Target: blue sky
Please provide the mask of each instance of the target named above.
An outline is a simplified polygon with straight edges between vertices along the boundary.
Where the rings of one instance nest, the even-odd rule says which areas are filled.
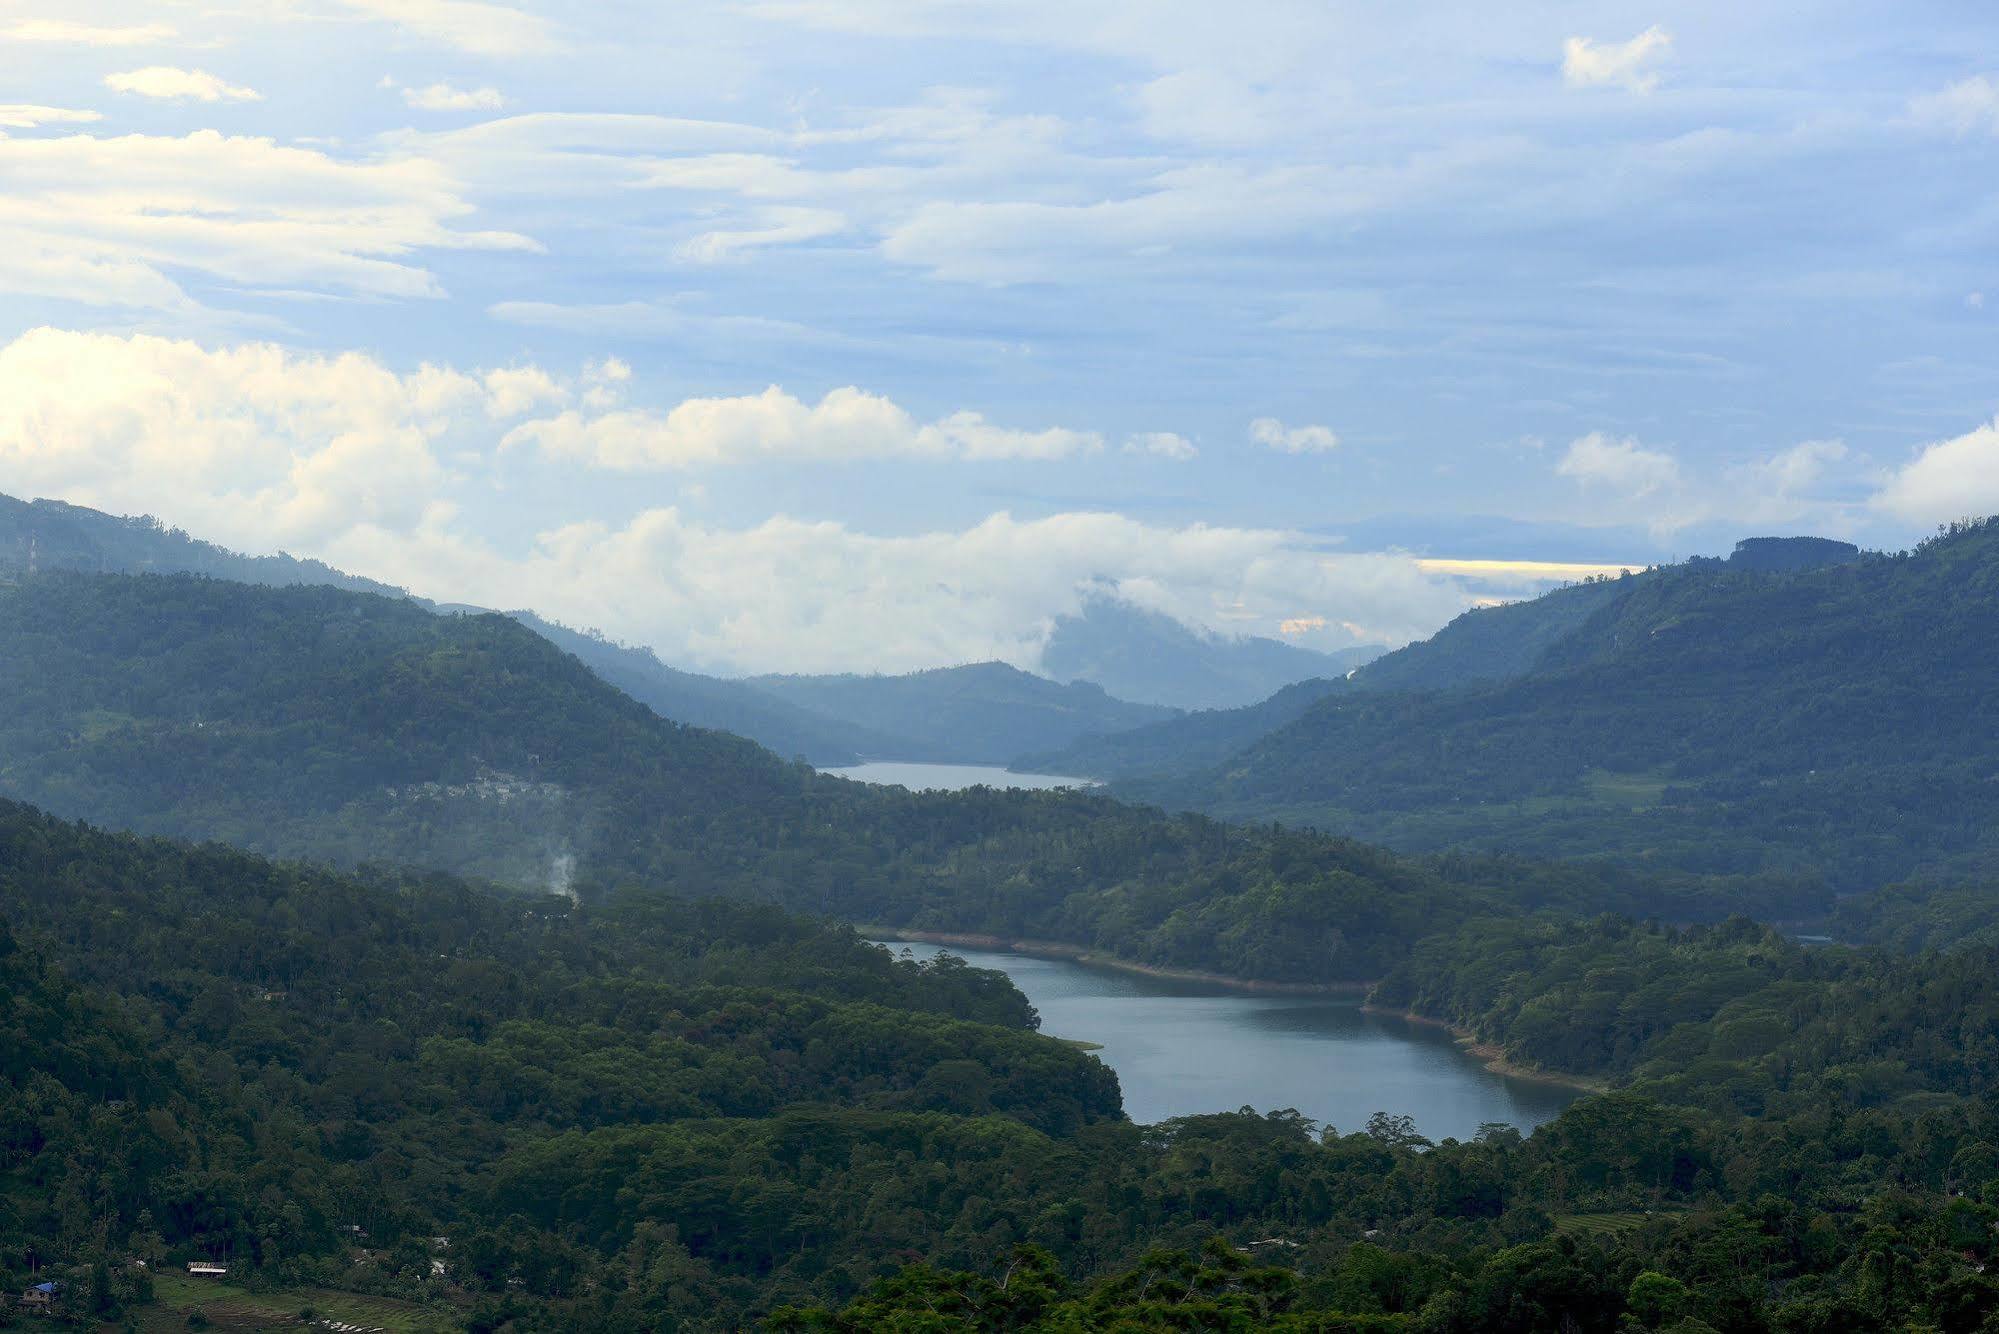
[[[124,4],[0,4],[0,489],[155,515],[240,548],[308,553],[439,597],[536,608],[715,670],[906,668],[998,656],[1032,667],[1050,620],[1105,587],[1198,624],[1328,646],[1422,635],[1474,601],[1522,594],[1583,569],[1721,550],[1748,533],[1815,531],[1896,547],[1957,515],[1999,509],[1993,366],[1999,217],[1999,20],[1963,4],[1420,5],[894,0],[518,7],[473,0],[337,0]]]

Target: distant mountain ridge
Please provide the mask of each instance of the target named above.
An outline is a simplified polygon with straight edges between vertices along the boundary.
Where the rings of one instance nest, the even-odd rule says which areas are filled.
[[[1199,632],[1171,617],[1106,595],[1089,598],[1079,615],[1057,618],[1041,657],[1041,672],[1058,681],[1088,680],[1121,699],[1188,710],[1234,709],[1261,702],[1282,688],[1307,680],[1338,677],[1386,651],[1385,646],[1356,646],[1327,654],[1259,636],[1231,637]]]
[[[1005,764],[1024,751],[1062,748],[1083,737],[1121,731],[1177,716],[1175,710],[1116,699],[1092,682],[1055,683],[998,661],[896,675],[760,676],[748,683],[791,705],[874,734],[899,738],[896,751],[876,753],[903,760]]]

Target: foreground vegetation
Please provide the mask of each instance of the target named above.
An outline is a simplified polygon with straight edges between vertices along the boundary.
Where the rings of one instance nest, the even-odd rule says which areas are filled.
[[[1430,1146],[1393,1116],[1334,1132],[1291,1113],[1214,1115],[1137,1128],[1119,1116],[1115,1079],[1094,1058],[1032,1032],[1032,1014],[1004,979],[952,964],[922,967],[768,908],[614,894],[577,907],[420,875],[349,877],[78,828],[9,806],[0,810],[6,1040],[0,1046],[0,1277],[59,1276],[73,1308],[147,1313],[149,1272],[193,1258],[224,1258],[252,1293],[333,1287],[408,1302],[428,1318],[475,1329],[828,1328],[1227,1328],[1504,1330],[1662,1328],[1691,1315],[1717,1330],[1860,1328],[1909,1319],[1974,1330],[1999,1299],[1980,1269],[1999,1240],[1999,1114],[1979,1066],[1942,1059],[1949,1046],[1993,1050],[1983,1011],[1924,1038],[1921,1006],[1875,1009],[1915,1025],[1897,1078],[1852,1078],[1847,1055],[1814,1040],[1758,1041],[1719,1009],[1648,1049],[1640,1088],[1585,1099],[1529,1139],[1493,1126],[1471,1142]],[[1715,971],[1704,950],[1759,951],[1745,927],[1703,941],[1604,925],[1594,949],[1691,950],[1687,978]],[[1715,1059],[1810,1093],[1766,1100],[1759,1120],[1713,1090]],[[1853,958],[1860,976],[1925,978],[1928,966]],[[1770,942],[1775,970],[1828,967]],[[1943,972],[1921,996],[1932,1004],[1971,975]],[[1523,967],[1557,945],[1523,936]]]

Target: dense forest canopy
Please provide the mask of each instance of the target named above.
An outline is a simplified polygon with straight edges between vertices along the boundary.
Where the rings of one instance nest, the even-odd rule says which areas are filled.
[[[1637,1075],[1634,1089],[1585,1099],[1527,1140],[1505,1126],[1432,1147],[1397,1116],[1324,1131],[1293,1112],[1224,1114],[1136,1128],[1118,1116],[1116,1080],[1093,1058],[1032,1032],[1033,1017],[1005,980],[951,962],[921,966],[767,907],[625,895],[579,907],[422,874],[378,872],[358,878],[70,825],[0,805],[0,974],[7,999],[0,1071],[0,1277],[56,1276],[70,1313],[145,1313],[154,1275],[189,1259],[226,1260],[235,1283],[277,1292],[314,1284],[398,1296],[454,1326],[476,1329],[905,1329],[1682,1330],[1977,1329],[1999,1306],[1986,1265],[1999,1257],[1999,1111],[1981,1067],[1950,1059],[1954,1041],[1989,1059],[1988,1021],[1939,1023],[1930,1009],[1974,975],[1864,956],[1805,955],[1745,924],[1682,937],[1635,925],[1517,926],[1510,967],[1557,987],[1609,967],[1645,971],[1673,1027],[1606,1061],[1586,1049],[1571,1063]],[[1781,1005],[1820,968],[1845,986],[1822,1009],[1865,1004],[1897,1076],[1882,1078],[1808,1024],[1788,1043],[1757,1037],[1729,1007]],[[1781,1079],[1798,1095],[1770,1097],[1753,1120],[1732,1103]]]

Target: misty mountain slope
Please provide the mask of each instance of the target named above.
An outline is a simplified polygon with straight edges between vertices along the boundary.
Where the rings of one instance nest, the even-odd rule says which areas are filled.
[[[1239,709],[1205,710],[1123,732],[1085,738],[1062,750],[1027,754],[1016,758],[1012,766],[1020,771],[1068,774],[1104,780],[1164,773],[1193,773],[1212,768],[1271,732],[1298,719],[1318,701],[1352,687],[1344,680],[1312,680],[1288,686],[1260,703]]]
[[[1263,637],[1232,638],[1200,633],[1169,616],[1108,597],[1093,597],[1078,616],[1062,616],[1055,623],[1042,657],[1041,672],[1058,681],[1090,680],[1118,698],[1191,710],[1229,709],[1256,704],[1287,685],[1315,678],[1335,678],[1384,651],[1377,646],[1363,646],[1326,654]]]
[[[768,901],[845,920],[1070,942],[1144,963],[1282,980],[1357,981],[1378,976],[1437,923],[1552,899],[1601,906],[1599,885],[1514,864],[1440,870],[1340,839],[1234,827],[1067,792],[912,793],[821,776],[732,735],[667,722],[520,624],[500,615],[437,616],[410,602],[320,587],[272,588],[199,578],[49,572],[0,583],[0,795],[112,827],[227,841],[267,854],[345,864],[406,864],[555,889],[570,882],[589,902],[617,885]]]
[[[170,528],[149,517],[120,517],[50,499],[26,501],[0,494],[0,575],[23,572],[32,565],[42,570],[72,569],[96,573],[185,573],[274,586],[316,584],[398,597],[405,596],[401,589],[342,572],[319,561],[283,555],[267,557],[245,556]]]
[[[1198,779],[1132,780],[1121,792],[1240,817],[1294,819],[1413,849],[1464,846],[1561,856],[1609,854],[1698,871],[1822,875],[1853,889],[1916,873],[1999,869],[1999,525],[1972,525],[1903,555],[1850,559],[1793,573],[1764,573],[1753,563],[1700,560],[1592,588],[1601,605],[1546,651],[1538,671],[1504,684],[1430,693],[1340,692]],[[1571,603],[1575,589],[1549,596]]]
[[[1058,749],[1084,736],[1125,730],[1175,716],[1173,710],[1120,700],[1088,681],[1059,684],[996,661],[899,675],[767,676],[752,678],[749,683],[786,702],[856,728],[903,738],[909,749],[885,754],[885,759],[1002,764],[1025,751]]]
[[[52,500],[21,501],[0,494],[0,575],[27,570],[31,562],[41,570],[69,569],[95,573],[188,573],[269,586],[320,585],[407,599],[418,605],[445,612],[487,609],[441,607],[393,587],[339,571],[320,562],[287,556],[255,557],[241,555],[145,517],[120,517]],[[738,733],[785,757],[801,756],[819,765],[852,764],[864,756],[900,753],[904,743],[840,721],[812,715],[742,683],[668,668],[646,649],[623,646],[549,622],[532,612],[511,612],[511,616],[580,659],[606,679],[669,720]]]
[[[562,626],[525,610],[505,613],[585,663],[603,679],[666,718],[694,726],[728,731],[752,740],[783,757],[801,757],[818,766],[851,765],[868,756],[900,756],[915,747],[911,741],[814,712],[745,683],[686,672],[666,666],[647,648],[617,644],[601,637]]]

